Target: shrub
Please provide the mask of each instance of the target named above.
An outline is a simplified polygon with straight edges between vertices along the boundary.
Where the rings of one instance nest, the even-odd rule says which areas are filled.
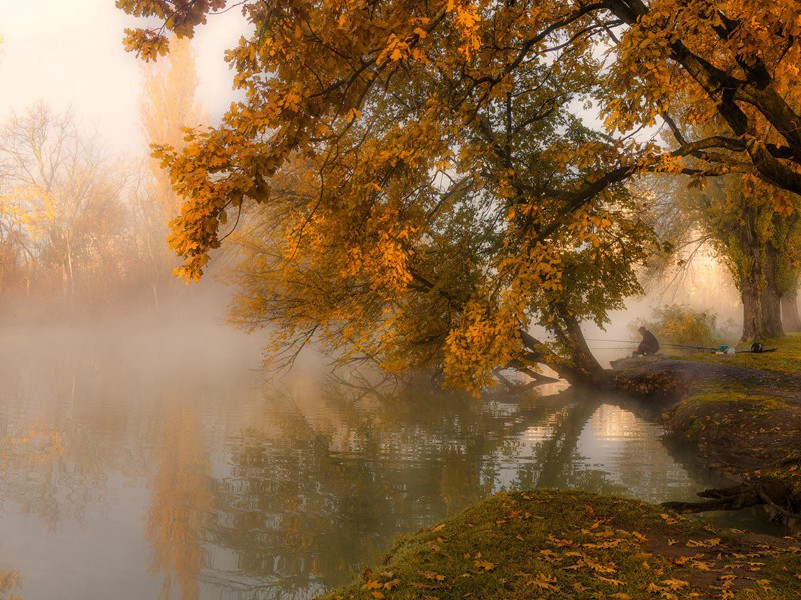
[[[638,319],[632,322],[629,327],[635,331],[642,325],[653,332],[661,342],[680,345],[715,347],[726,342],[731,336],[727,326],[722,327],[718,326],[716,314],[708,310],[700,311],[685,305],[673,304],[654,309],[650,320]]]

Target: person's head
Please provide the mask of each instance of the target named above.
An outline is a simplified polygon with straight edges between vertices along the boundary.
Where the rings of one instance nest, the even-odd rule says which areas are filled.
[[[640,326],[637,331],[641,334],[644,334],[647,330],[644,326]]]

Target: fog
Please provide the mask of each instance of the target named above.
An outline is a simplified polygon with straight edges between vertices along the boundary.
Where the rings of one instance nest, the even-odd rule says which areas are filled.
[[[0,7],[0,34],[3,38],[0,72],[5,91],[0,100],[0,260],[0,321],[6,348],[39,338],[44,346],[71,344],[125,353],[124,360],[161,368],[194,349],[220,349],[218,360],[260,365],[264,333],[248,337],[224,324],[231,290],[215,281],[186,287],[169,279],[178,261],[166,244],[167,224],[181,206],[155,162],[147,157],[149,143],[181,143],[180,118],[191,124],[216,123],[236,95],[231,86],[233,76],[222,58],[224,50],[235,45],[245,23],[238,9],[216,16],[196,35],[186,53],[162,59],[160,66],[144,65],[122,47],[123,30],[137,22],[106,0],[82,0],[68,3],[47,0],[34,3],[3,3]],[[717,314],[719,323],[741,320],[739,299],[728,275],[710,256],[702,253],[686,268],[649,283],[646,296],[629,299],[624,310],[612,311],[606,331],[585,323],[585,332],[603,363],[624,353],[603,340],[632,340],[631,322],[649,319],[655,308],[676,303]],[[76,199],[64,193],[73,186],[65,167],[46,153],[64,143],[74,150],[73,165],[94,182],[90,192]],[[46,182],[25,172],[43,148],[44,156],[37,168],[55,174]],[[216,273],[223,273],[236,260],[222,255]],[[42,140],[33,139],[25,132],[45,130]],[[316,357],[307,359],[308,365],[322,362]]]

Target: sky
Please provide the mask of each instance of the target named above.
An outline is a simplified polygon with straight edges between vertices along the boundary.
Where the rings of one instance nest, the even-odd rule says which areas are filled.
[[[60,110],[70,105],[84,125],[96,130],[105,147],[116,153],[134,155],[144,152],[146,147],[138,115],[139,88],[142,74],[142,63],[123,49],[123,29],[142,23],[114,7],[114,0],[0,0],[0,35],[4,39],[0,51],[0,123],[14,111],[20,112],[39,99]],[[209,19],[209,24],[198,32],[193,42],[196,55],[199,80],[198,98],[204,109],[214,117],[221,115],[235,97],[231,89],[232,75],[223,59],[225,49],[233,47],[245,29],[244,19],[236,9]]]

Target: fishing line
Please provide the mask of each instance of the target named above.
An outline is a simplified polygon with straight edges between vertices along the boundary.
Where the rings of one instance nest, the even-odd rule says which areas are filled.
[[[685,349],[713,350],[717,348],[715,347],[699,346],[669,343],[660,343],[661,347]],[[619,343],[637,346],[640,342],[633,340],[614,340],[594,338],[585,338],[586,341],[614,343]]]

